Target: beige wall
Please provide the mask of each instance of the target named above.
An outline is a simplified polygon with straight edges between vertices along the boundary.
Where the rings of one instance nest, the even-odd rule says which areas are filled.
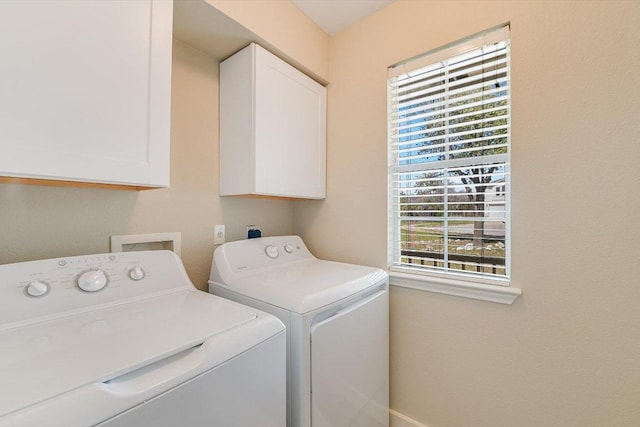
[[[331,38],[328,128],[328,185],[326,201],[295,202],[294,228],[320,257],[386,267],[386,66],[506,21],[512,22],[513,140],[513,285],[523,289],[524,295],[510,306],[393,287],[391,302],[391,408],[431,427],[637,426],[640,419],[640,262],[638,213],[640,209],[640,77],[640,2],[399,1]]]
[[[248,29],[260,39],[265,48],[274,48],[280,57],[293,63],[299,68],[313,77],[324,82],[328,80],[329,61],[328,63],[330,37],[308,17],[289,0],[205,0],[211,5]]]
[[[292,202],[284,201],[231,198],[219,198],[218,192],[218,61],[174,39],[172,88],[171,185],[170,189],[150,190],[142,192],[0,184],[0,264],[52,257],[109,252],[109,235],[175,231],[182,232],[182,257],[191,280],[201,289],[206,289],[213,249],[213,224],[226,224],[227,240],[236,240],[244,237],[246,224],[260,224],[265,235],[289,234],[292,230]]]

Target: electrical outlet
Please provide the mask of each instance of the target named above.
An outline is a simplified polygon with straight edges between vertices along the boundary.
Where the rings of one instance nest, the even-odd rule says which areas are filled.
[[[214,228],[214,244],[217,245],[225,243],[225,225],[215,225]]]

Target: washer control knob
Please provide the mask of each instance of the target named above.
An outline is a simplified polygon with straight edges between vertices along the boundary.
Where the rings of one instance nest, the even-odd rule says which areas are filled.
[[[285,244],[284,249],[287,253],[292,253],[293,251],[293,246],[292,246],[289,244]]]
[[[129,272],[129,276],[132,280],[137,281],[142,280],[145,276],[145,271],[140,267],[133,267]]]
[[[77,281],[78,287],[82,290],[86,292],[95,292],[103,289],[108,283],[108,279],[104,271],[99,269],[95,269],[84,272],[80,275]]]
[[[49,290],[49,285],[39,280],[35,280],[27,284],[26,291],[29,296],[35,297],[39,297],[45,295]]]
[[[279,251],[277,247],[272,245],[268,245],[265,249],[265,252],[267,256],[273,259],[277,258],[279,255]]]

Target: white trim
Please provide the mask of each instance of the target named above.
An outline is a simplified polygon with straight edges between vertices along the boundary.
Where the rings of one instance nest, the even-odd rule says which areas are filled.
[[[507,286],[491,285],[460,280],[441,278],[432,276],[403,273],[391,270],[389,271],[390,279],[390,285],[439,293],[505,304],[512,304],[522,293],[521,289]]]
[[[471,272],[465,272],[452,270],[450,271],[431,269],[427,269],[418,265],[412,264],[406,265],[400,266],[390,265],[389,270],[394,272],[406,274],[410,276],[424,276],[426,280],[443,281],[447,283],[452,283],[456,284],[459,282],[483,285],[495,285],[505,287],[510,287],[510,279],[505,277],[497,276],[486,274]]]
[[[389,411],[390,417],[390,427],[427,427],[426,425],[419,422],[410,418],[405,415],[394,410],[390,409]]]

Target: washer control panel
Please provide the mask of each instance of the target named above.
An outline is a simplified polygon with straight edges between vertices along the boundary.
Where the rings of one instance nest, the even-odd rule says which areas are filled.
[[[27,294],[32,297],[40,297],[48,293],[50,288],[48,284],[41,280],[33,280],[27,284],[25,290]]]
[[[77,282],[77,286],[82,290],[86,292],[94,292],[99,291],[105,288],[108,282],[107,274],[101,269],[93,269],[88,271],[84,272],[78,277]]]
[[[141,251],[81,256],[0,265],[0,329],[5,325],[38,317],[58,314],[93,306],[116,303],[125,300],[186,287],[193,287],[186,274],[180,260],[172,251]]]

